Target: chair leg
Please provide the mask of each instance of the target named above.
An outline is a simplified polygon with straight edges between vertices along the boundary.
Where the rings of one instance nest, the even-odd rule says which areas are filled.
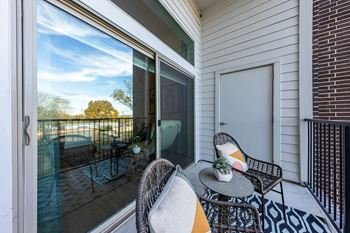
[[[261,199],[262,205],[261,203],[262,211],[261,209],[262,216],[261,223],[262,221],[262,226],[263,232],[265,228],[264,227],[265,223],[264,225],[265,220],[264,222],[265,214],[265,207],[264,198],[264,194],[262,194]]]
[[[282,200],[283,210],[284,220],[287,221],[286,214],[285,205],[284,196],[283,189],[282,180],[280,183],[281,194]]]

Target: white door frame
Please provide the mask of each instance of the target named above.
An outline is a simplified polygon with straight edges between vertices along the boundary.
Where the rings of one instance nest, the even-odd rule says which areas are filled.
[[[37,232],[37,148],[37,136],[36,132],[37,128],[37,90],[36,75],[37,71],[36,48],[36,42],[37,2],[33,0],[22,1],[22,9],[23,19],[21,27],[21,46],[21,53],[18,58],[22,64],[20,68],[22,77],[22,86],[19,86],[19,93],[23,93],[23,97],[20,101],[21,108],[20,110],[22,119],[22,123],[19,128],[19,135],[21,144],[21,148],[18,171],[19,180],[18,193],[18,205],[19,211],[18,232]],[[24,145],[23,132],[24,132],[23,117],[27,115],[30,119],[30,123],[27,131],[30,138],[30,142],[29,145]]]
[[[280,144],[280,83],[280,66],[281,62],[280,59],[272,59],[264,61],[261,62],[251,63],[234,67],[227,69],[222,70],[215,72],[215,133],[220,132],[220,127],[219,123],[220,119],[220,96],[221,92],[220,88],[221,76],[225,74],[257,68],[271,65],[273,69],[273,141],[273,163],[278,164],[276,165],[281,165]]]

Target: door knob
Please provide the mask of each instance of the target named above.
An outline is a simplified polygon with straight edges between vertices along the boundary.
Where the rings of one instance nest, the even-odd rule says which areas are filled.
[[[219,122],[219,125],[223,126],[228,124],[224,122]]]

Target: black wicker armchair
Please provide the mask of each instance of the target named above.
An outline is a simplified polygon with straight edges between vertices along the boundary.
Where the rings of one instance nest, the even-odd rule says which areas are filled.
[[[208,199],[203,197],[199,197],[200,200],[209,222],[211,228],[211,232],[217,232],[236,233],[250,232],[263,233],[260,223],[259,214],[256,208],[251,205],[238,203],[232,203],[224,202]],[[175,169],[175,166],[167,160],[163,159],[158,159],[149,164],[141,178],[138,189],[136,201],[136,225],[138,233],[146,233],[150,232],[148,220],[148,214],[153,205],[162,191],[168,180]]]
[[[219,154],[216,145],[221,145],[230,142],[237,146],[243,154],[248,165],[249,169],[245,172],[235,169],[234,170],[242,174],[248,178],[252,182],[257,193],[261,194],[261,200],[262,204],[261,208],[262,218],[262,225],[264,230],[264,218],[265,214],[264,205],[264,197],[267,192],[272,191],[276,192],[281,194],[283,207],[283,211],[284,219],[286,220],[285,206],[284,201],[283,189],[282,180],[282,168],[278,165],[255,159],[246,154],[241,148],[237,142],[233,137],[226,133],[221,132],[214,135],[213,143],[216,152],[216,156],[219,157]],[[273,188],[279,184],[281,192],[273,189]]]

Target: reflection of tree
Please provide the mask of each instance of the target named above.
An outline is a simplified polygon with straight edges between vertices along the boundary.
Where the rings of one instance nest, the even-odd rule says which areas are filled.
[[[58,96],[55,96],[49,93],[40,91],[38,93],[38,119],[57,119],[68,118],[69,116],[67,112],[71,109],[70,105],[70,101],[62,98]]]
[[[85,114],[85,117],[90,119],[101,118],[115,118],[118,116],[118,112],[112,105],[109,101],[103,100],[98,100],[94,101],[90,101],[87,108],[84,110]]]
[[[111,97],[115,100],[126,106],[130,109],[132,110],[133,108],[132,91],[132,84],[130,80],[128,81],[124,80],[124,83],[126,87],[126,88],[125,92],[123,89],[115,89],[112,94]]]

